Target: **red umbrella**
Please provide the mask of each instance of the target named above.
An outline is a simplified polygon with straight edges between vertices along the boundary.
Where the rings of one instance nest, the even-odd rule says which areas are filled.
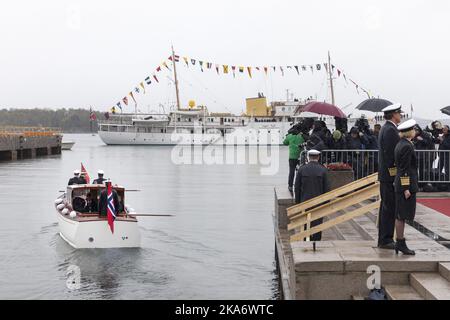
[[[327,103],[321,102],[310,102],[303,108],[302,112],[308,112],[315,113],[323,115],[327,115],[340,118],[346,118],[346,115],[338,107]]]

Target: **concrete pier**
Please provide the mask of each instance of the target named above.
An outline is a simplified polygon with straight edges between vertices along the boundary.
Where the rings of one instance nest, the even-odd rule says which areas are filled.
[[[366,298],[370,291],[367,284],[371,268],[379,268],[382,284],[391,300],[414,299],[450,299],[450,250],[444,246],[450,238],[450,218],[418,203],[417,210],[417,221],[425,228],[434,233],[439,242],[411,226],[407,226],[405,232],[409,247],[417,251],[415,256],[395,255],[394,251],[377,249],[377,233],[376,220],[377,212],[372,212],[343,223],[323,232],[322,242],[316,242],[316,251],[313,251],[313,243],[301,241],[291,242],[287,225],[289,220],[286,209],[294,204],[292,197],[286,188],[275,188],[275,206],[274,215],[276,258],[280,281],[281,292],[284,299],[332,299],[345,300]],[[343,214],[337,211],[336,215]]]
[[[0,161],[7,161],[33,158],[41,156],[54,155],[61,154],[61,147],[62,135],[60,131],[56,129],[44,128],[27,128],[10,127],[6,128],[0,128]]]

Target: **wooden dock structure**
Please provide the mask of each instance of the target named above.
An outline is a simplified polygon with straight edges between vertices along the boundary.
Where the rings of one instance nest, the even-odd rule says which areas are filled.
[[[62,132],[58,129],[37,127],[0,127],[0,161],[4,161],[26,159],[42,156],[62,154],[61,153]]]
[[[290,300],[323,300],[330,299],[343,300],[360,299],[369,295],[368,280],[374,269],[379,269],[381,286],[385,289],[389,299],[396,300],[427,299],[450,299],[450,217],[417,203],[416,228],[406,225],[405,234],[410,248],[416,251],[416,256],[396,255],[393,250],[385,250],[377,248],[378,231],[376,225],[379,203],[376,178],[371,176],[362,181],[357,181],[337,189],[319,198],[313,199],[300,205],[295,205],[292,196],[286,188],[275,187],[275,206],[274,217],[276,257],[282,298]],[[314,243],[308,241],[308,237],[318,231],[322,231],[322,241]],[[324,216],[324,222],[320,227],[309,228],[310,221]],[[438,196],[450,197],[450,193]],[[419,231],[418,225],[427,232]]]

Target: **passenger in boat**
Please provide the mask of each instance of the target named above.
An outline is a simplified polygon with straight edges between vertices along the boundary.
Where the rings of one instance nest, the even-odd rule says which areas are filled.
[[[328,171],[323,165],[319,163],[320,156],[320,152],[316,150],[310,150],[308,153],[308,158],[309,162],[305,165],[301,166],[297,173],[297,176],[295,182],[295,199],[297,204],[301,203],[322,195],[330,191]],[[320,241],[322,237],[321,231],[310,237],[311,241]],[[323,220],[322,218],[311,222],[311,228],[322,224]]]
[[[98,207],[97,200],[93,198],[91,193],[88,193],[86,196],[86,205],[83,211],[83,212],[88,213],[94,213],[98,212]]]
[[[93,184],[105,184],[106,179],[104,177],[104,171],[102,170],[98,170],[98,178],[93,181]]]
[[[86,182],[85,178],[80,176],[81,173],[80,170],[76,169],[75,171],[74,169],[74,177],[70,178],[68,185],[85,184],[86,184]]]
[[[107,188],[105,188],[101,191],[100,195],[98,207],[98,211],[101,216],[106,216],[107,214]],[[117,191],[113,189],[112,192],[113,196],[114,206],[116,208],[116,212],[120,213],[120,204],[118,195]],[[105,183],[109,183],[111,182],[107,182]]]

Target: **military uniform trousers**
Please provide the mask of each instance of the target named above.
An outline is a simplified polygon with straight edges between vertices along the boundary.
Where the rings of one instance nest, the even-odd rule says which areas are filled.
[[[396,195],[393,183],[387,182],[380,182],[380,189],[381,203],[379,213],[378,228],[379,230],[378,245],[385,245],[390,243],[393,241],[395,225],[396,213]]]

